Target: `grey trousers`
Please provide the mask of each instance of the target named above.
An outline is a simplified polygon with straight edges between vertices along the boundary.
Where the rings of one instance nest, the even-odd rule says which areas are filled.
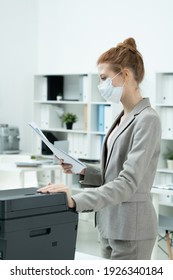
[[[106,239],[101,237],[101,245],[102,257],[105,258],[115,260],[150,260],[152,252],[155,242],[156,239],[142,240],[120,240]]]

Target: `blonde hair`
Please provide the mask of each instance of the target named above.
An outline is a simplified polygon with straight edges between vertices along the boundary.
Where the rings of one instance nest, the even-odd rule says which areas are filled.
[[[116,45],[118,46],[112,48],[105,52],[99,57],[97,61],[97,65],[102,63],[106,63],[110,64],[111,69],[115,72],[123,72],[123,68],[128,68],[132,70],[135,79],[138,84],[141,83],[144,77],[145,70],[144,69],[144,64],[142,56],[137,49],[135,40],[132,38],[127,38],[127,39],[122,42],[124,43],[120,43]]]

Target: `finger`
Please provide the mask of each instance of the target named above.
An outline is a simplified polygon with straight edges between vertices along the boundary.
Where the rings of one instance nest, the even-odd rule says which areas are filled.
[[[37,190],[37,192],[46,193],[48,192],[48,189],[46,188],[41,188]]]
[[[44,187],[38,189],[37,192],[47,192],[50,187],[52,184],[53,183],[48,183],[48,185]]]
[[[65,164],[62,164],[63,169],[65,172],[70,170],[70,172],[73,167],[73,165],[64,163]]]
[[[62,166],[64,162],[64,160],[63,159],[59,159],[59,162]]]
[[[70,163],[68,163],[63,161],[62,165],[65,166],[71,166],[72,168],[72,164]]]
[[[66,192],[68,188],[63,184],[57,184],[59,185],[55,184],[50,184],[52,185],[49,185],[38,190],[41,192],[46,193],[51,193],[62,192]]]
[[[68,174],[72,174],[72,171],[70,170],[66,170],[66,172],[64,173]]]
[[[60,161],[64,161],[64,160],[55,155],[55,159],[56,158]]]

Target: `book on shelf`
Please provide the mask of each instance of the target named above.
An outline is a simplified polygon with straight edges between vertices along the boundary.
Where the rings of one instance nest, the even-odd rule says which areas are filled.
[[[47,77],[43,76],[39,76],[35,78],[35,84],[34,84],[36,96],[35,94],[35,100],[47,101],[47,89],[48,91],[47,82]]]
[[[45,104],[41,106],[40,112],[41,116],[41,128],[47,129],[51,127],[53,128],[56,127],[61,127],[61,122],[60,117],[63,113],[63,110],[57,106],[58,107],[55,107],[52,105]]]
[[[102,132],[107,133],[108,130],[110,126],[111,122],[111,116],[112,118],[111,106],[109,105],[105,105],[101,104],[99,105],[98,106],[98,128],[97,126],[98,131]]]
[[[173,137],[173,124],[172,111],[173,109],[171,108],[163,107],[160,112],[160,117],[161,115],[162,123],[165,125],[162,125],[162,137],[165,138],[172,139]]]
[[[88,128],[88,106],[86,105],[84,105],[84,130],[87,130]]]
[[[105,105],[104,108],[104,132],[107,133],[110,127],[111,123],[112,115],[111,106],[109,105]]]
[[[160,100],[162,104],[172,105],[173,107],[173,75],[171,74],[167,74],[163,76],[163,79],[161,87],[162,87],[161,92],[161,97],[160,95],[161,100]]]
[[[103,143],[104,135],[96,135],[94,136],[93,136],[92,140],[92,144],[90,148],[90,157],[88,158],[93,159],[98,161],[99,160],[100,162],[101,157],[102,147]]]
[[[104,132],[104,105],[100,104],[102,105],[98,105],[98,125],[97,130],[100,132]]]
[[[69,154],[72,156],[79,158],[87,158],[87,139],[86,135],[80,134],[68,133],[68,137],[69,145]]]
[[[41,87],[41,99],[42,101],[46,101],[47,99],[47,78],[45,77],[40,78],[42,79],[41,82],[42,86]]]
[[[80,84],[81,90],[80,88],[81,95],[81,99],[85,102],[89,101],[88,100],[88,88],[89,90],[88,81],[88,75],[82,75],[80,78]]]

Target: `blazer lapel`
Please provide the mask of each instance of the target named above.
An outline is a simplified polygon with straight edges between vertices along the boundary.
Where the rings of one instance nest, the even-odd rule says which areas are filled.
[[[133,112],[130,112],[128,116],[126,118],[119,126],[112,136],[109,144],[107,156],[107,159],[105,163],[105,170],[106,170],[108,163],[109,163],[113,148],[114,144],[117,139],[130,124],[134,119],[134,115]],[[118,122],[116,122],[114,127],[114,129],[117,123]],[[105,144],[106,146],[106,143]]]
[[[106,137],[105,138],[103,145],[102,161],[102,165],[103,175],[104,175],[110,159],[112,152],[114,144],[116,140],[131,123],[135,118],[136,114],[137,115],[147,107],[149,107],[151,106],[148,98],[143,98],[134,108],[128,115],[126,118],[120,125],[114,133],[111,138],[108,149],[107,148],[107,140],[109,136],[113,130],[119,122],[123,114],[123,110],[120,114],[115,120],[113,124],[108,132]]]
[[[122,115],[123,115],[123,110],[116,118],[114,122],[108,131],[106,136],[105,137],[103,142],[102,155],[102,159],[101,163],[102,161],[101,167],[102,165],[102,170],[106,169],[105,168],[107,156],[107,154],[109,151],[107,148],[107,140],[109,136],[119,122]]]

